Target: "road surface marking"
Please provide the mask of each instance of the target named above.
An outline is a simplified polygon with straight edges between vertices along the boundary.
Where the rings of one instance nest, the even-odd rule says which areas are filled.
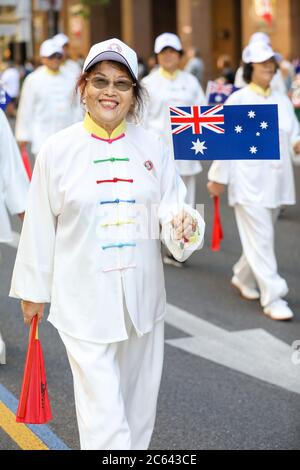
[[[295,393],[300,394],[300,368],[294,365],[291,360],[293,351],[290,346],[262,329],[256,329],[232,332],[227,331],[172,305],[168,304],[166,322],[191,336],[183,338],[167,340],[166,343],[190,353],[238,371],[264,381],[278,386]]]
[[[20,430],[27,429],[26,437],[30,432],[32,446],[40,446],[39,442],[44,445],[44,449],[55,450],[69,450],[65,443],[55,435],[55,433],[46,425],[25,425],[22,423],[16,423],[15,416],[18,404],[17,400],[4,386],[0,384],[0,403],[1,407],[0,412],[0,427],[2,427],[6,433],[10,435],[13,440],[22,448],[23,448],[15,438],[15,429],[20,435]],[[27,442],[27,438],[22,437],[22,443]],[[39,450],[35,447],[30,447],[31,450]],[[22,431],[25,437],[25,431]],[[11,435],[8,431],[12,433]]]

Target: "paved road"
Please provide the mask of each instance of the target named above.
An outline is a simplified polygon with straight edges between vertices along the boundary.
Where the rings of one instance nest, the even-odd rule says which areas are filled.
[[[204,249],[194,255],[183,269],[167,267],[165,272],[168,301],[170,305],[166,327],[165,359],[162,383],[159,399],[156,426],[151,445],[155,449],[300,449],[300,366],[292,363],[292,343],[300,338],[300,294],[299,287],[300,267],[299,263],[300,217],[300,205],[285,209],[278,223],[276,242],[280,271],[287,280],[290,288],[288,300],[296,315],[294,321],[289,323],[274,322],[263,316],[258,302],[243,301],[230,285],[231,267],[240,254],[240,245],[232,210],[227,207],[226,198],[222,200],[221,213],[225,236],[221,252],[212,254],[209,247],[211,230],[212,206],[205,190],[205,181],[208,164],[198,182],[198,201],[204,203],[207,226],[206,243]],[[54,419],[48,426],[69,448],[78,449],[78,440],[70,373],[64,350],[57,333],[51,325],[45,322],[40,330],[40,336],[43,344]],[[3,257],[0,273],[0,300],[1,330],[7,344],[7,366],[0,366],[0,383],[17,398],[19,393],[28,331],[23,325],[19,310],[18,302],[7,297],[15,253],[15,248],[0,245]],[[0,449],[15,449],[19,446],[0,428]],[[300,198],[300,168],[296,168],[296,179]],[[18,221],[14,221],[15,229],[18,230]]]

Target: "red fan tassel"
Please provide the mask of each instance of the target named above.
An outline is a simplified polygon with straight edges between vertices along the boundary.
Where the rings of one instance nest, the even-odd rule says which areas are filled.
[[[24,166],[29,179],[30,180],[31,180],[32,174],[32,170],[29,157],[27,150],[25,146],[23,146],[21,150],[21,155]]]
[[[212,240],[211,247],[212,251],[219,251],[221,247],[221,240],[223,240],[223,231],[221,223],[220,214],[220,198],[218,197],[214,197],[214,217],[212,235]]]
[[[37,326],[38,318],[36,314],[32,321],[30,329],[29,341],[26,359],[23,379],[16,419],[17,422],[33,424],[43,424],[52,419],[52,416],[47,386],[46,377],[42,347],[40,341],[37,337]]]

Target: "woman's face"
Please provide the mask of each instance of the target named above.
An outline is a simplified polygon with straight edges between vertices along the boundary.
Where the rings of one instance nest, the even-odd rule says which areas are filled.
[[[264,88],[270,87],[269,86],[271,81],[275,73],[276,69],[276,65],[274,59],[271,58],[261,63],[253,63],[252,82]]]
[[[89,113],[95,122],[110,133],[125,119],[131,107],[135,101],[132,84],[133,82],[129,72],[118,66],[118,63],[114,62],[103,61],[96,65],[92,72],[88,77],[85,88],[83,92],[83,100]],[[127,91],[121,91],[114,85],[119,85],[122,83],[129,86]],[[104,84],[106,80],[108,82],[104,88],[97,88],[98,84]]]
[[[174,49],[170,47],[165,47],[158,55],[158,61],[159,65],[165,69],[167,71],[171,73],[176,71],[179,67],[181,58],[180,53]]]

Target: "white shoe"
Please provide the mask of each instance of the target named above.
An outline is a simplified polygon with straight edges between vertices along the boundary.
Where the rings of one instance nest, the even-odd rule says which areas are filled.
[[[0,335],[0,364],[6,364],[6,349],[5,344]]]
[[[273,302],[267,306],[263,309],[264,314],[274,320],[285,321],[283,320],[288,320],[292,319],[294,315],[292,311],[288,306],[287,301],[286,303],[283,299],[279,299],[279,300]]]
[[[243,297],[248,300],[257,300],[260,298],[260,294],[258,290],[254,288],[247,287],[246,285],[242,284],[236,276],[233,276],[231,280],[231,284],[237,288],[240,292],[242,296]]]
[[[163,263],[165,264],[174,266],[178,268],[182,268],[183,267],[183,263],[178,261],[171,255],[165,255],[163,258]]]

